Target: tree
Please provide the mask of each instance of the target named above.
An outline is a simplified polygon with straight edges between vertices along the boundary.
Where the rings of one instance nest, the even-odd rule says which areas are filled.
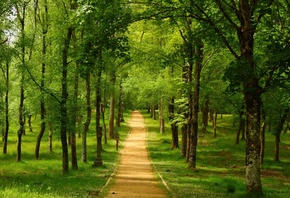
[[[42,9],[39,8],[39,5],[37,1],[35,6],[37,6],[39,10],[42,10],[42,13],[38,13],[38,17],[37,17],[40,22],[42,30],[42,51],[41,49],[42,56],[41,71],[40,90],[41,94],[40,105],[40,110],[41,124],[39,133],[37,138],[35,152],[35,159],[39,159],[39,153],[41,140],[45,131],[46,125],[45,118],[46,120],[45,96],[44,98],[44,95],[45,83],[46,63],[47,55],[46,57],[47,51],[47,43],[48,23],[48,4],[47,0],[44,0],[42,7],[41,6]]]

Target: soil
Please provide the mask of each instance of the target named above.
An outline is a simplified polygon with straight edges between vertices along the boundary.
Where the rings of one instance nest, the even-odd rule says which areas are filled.
[[[120,162],[118,166],[118,169],[113,179],[113,184],[110,185],[107,197],[108,198],[116,197],[121,198],[144,198],[148,197],[153,198],[163,198],[168,197],[166,191],[156,177],[146,147],[146,140],[147,132],[144,123],[144,118],[139,111],[132,112],[132,117],[130,123],[131,130],[124,144],[124,148],[120,153]]]

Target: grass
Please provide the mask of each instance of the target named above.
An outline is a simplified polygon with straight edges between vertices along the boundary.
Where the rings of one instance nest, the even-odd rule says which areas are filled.
[[[169,126],[166,126],[166,130],[165,134],[160,134],[159,131],[158,121],[151,119],[149,115],[142,111],[148,131],[148,142],[150,155],[153,161],[155,166],[172,191],[172,197],[189,198],[198,197],[235,197],[239,198],[244,197],[249,197],[246,193],[245,174],[245,141],[240,141],[240,145],[235,145],[236,128],[232,126],[232,117],[228,115],[218,119],[218,123],[217,138],[213,138],[213,130],[211,126],[208,127],[208,132],[201,137],[199,137],[197,151],[197,167],[198,171],[194,171],[188,168],[184,158],[180,156],[179,149],[171,150],[171,135]],[[280,156],[281,162],[277,163],[273,162],[274,148],[274,136],[267,132],[266,139],[265,161],[261,168],[261,174],[264,196],[269,198],[273,197],[286,198],[290,196],[290,171],[289,167],[290,163],[290,134],[282,134],[281,150]]]
[[[34,132],[28,132],[23,136],[22,151],[22,162],[16,162],[16,138],[17,136],[12,127],[9,135],[8,150],[8,154],[0,154],[0,197],[14,198],[27,197],[92,197],[96,196],[105,184],[114,170],[116,161],[118,157],[118,151],[116,151],[115,140],[108,139],[108,144],[103,144],[102,158],[104,165],[93,169],[92,165],[96,156],[96,141],[94,129],[96,124],[92,122],[88,135],[87,144],[88,163],[81,162],[81,138],[77,138],[78,162],[79,169],[77,171],[71,170],[68,175],[62,175],[61,146],[59,138],[55,133],[53,143],[53,152],[49,153],[47,143],[48,139],[46,133],[43,138],[40,151],[40,159],[35,161],[34,157],[35,141],[36,141],[38,128],[35,125]],[[125,122],[118,130],[121,143],[125,138],[130,130]],[[126,111],[125,115],[125,121],[129,121],[130,113]],[[1,149],[3,145],[1,141],[0,145]],[[118,146],[122,147],[122,143]]]

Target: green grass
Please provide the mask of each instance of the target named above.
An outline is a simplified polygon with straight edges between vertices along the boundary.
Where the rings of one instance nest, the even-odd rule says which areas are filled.
[[[240,141],[240,145],[235,145],[236,128],[232,126],[232,117],[228,115],[218,119],[217,138],[213,138],[213,130],[211,126],[208,127],[208,133],[205,133],[203,137],[199,137],[197,151],[197,172],[188,168],[185,158],[181,157],[179,149],[171,150],[171,133],[168,124],[164,135],[159,133],[158,121],[151,119],[147,113],[142,112],[145,118],[145,122],[148,129],[148,142],[150,155],[153,161],[155,166],[172,191],[172,197],[177,196],[181,198],[206,197],[249,197],[246,193],[245,176],[245,141]],[[267,132],[266,139],[265,161],[261,168],[261,174],[263,187],[264,197],[273,197],[286,198],[290,196],[290,171],[289,167],[290,163],[290,134],[282,134],[281,150],[280,157],[281,162],[277,163],[273,162],[274,150],[274,136]]]
[[[8,154],[0,154],[0,197],[14,198],[27,197],[92,197],[96,196],[105,184],[115,168],[115,164],[118,158],[118,151],[116,151],[115,140],[108,139],[108,144],[103,144],[102,160],[104,164],[100,167],[94,168],[92,166],[96,156],[96,139],[94,130],[95,126],[94,120],[92,121],[88,135],[87,144],[88,163],[81,162],[81,138],[77,138],[78,165],[79,169],[75,171],[71,169],[68,175],[62,175],[61,144],[57,134],[54,135],[53,146],[53,153],[48,152],[48,144],[47,131],[44,136],[41,145],[39,161],[34,159],[34,151],[38,128],[35,123],[34,132],[28,132],[23,136],[22,151],[22,162],[16,162],[16,130],[12,127],[9,135],[8,150]],[[122,148],[122,144],[129,131],[129,127],[125,122],[118,130],[120,137],[120,149]],[[124,113],[126,123],[130,117],[130,112]],[[0,147],[3,148],[3,143],[0,141]]]

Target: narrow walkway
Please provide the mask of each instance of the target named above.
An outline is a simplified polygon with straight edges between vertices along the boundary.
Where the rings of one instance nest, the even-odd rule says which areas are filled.
[[[148,197],[153,198],[166,198],[167,196],[165,192],[158,184],[157,179],[154,173],[148,157],[148,153],[146,149],[146,130],[144,124],[144,119],[140,112],[134,110],[130,123],[131,131],[127,139],[126,139],[124,147],[121,153],[121,160],[115,178],[114,177],[115,182],[109,189],[109,193],[107,197],[108,198],[116,197],[121,198],[144,198]]]

